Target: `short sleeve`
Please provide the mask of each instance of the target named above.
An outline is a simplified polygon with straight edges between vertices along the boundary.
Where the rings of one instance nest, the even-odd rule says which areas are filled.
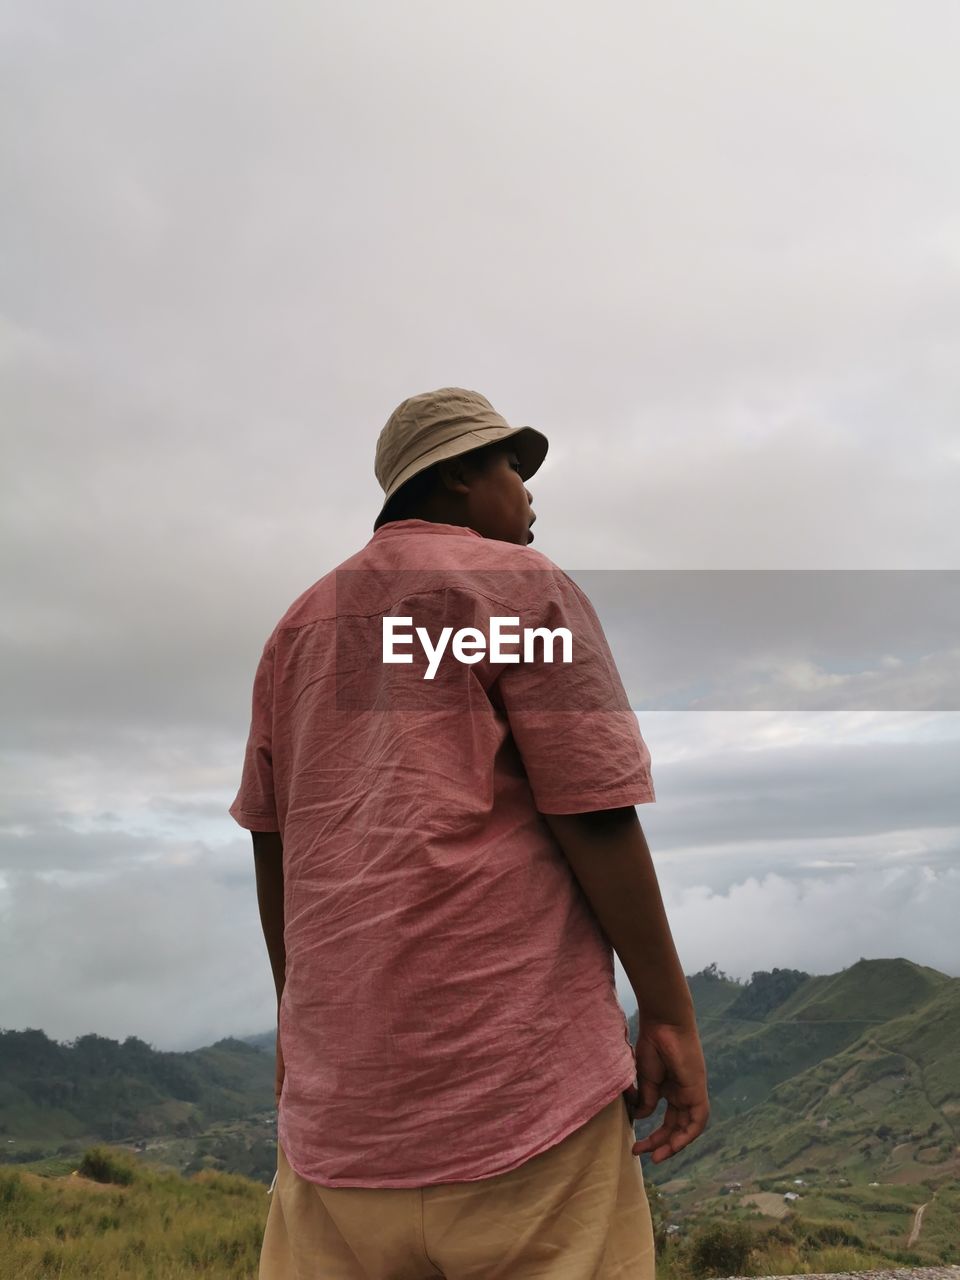
[[[279,830],[274,791],[272,743],[274,670],[275,650],[269,640],[261,656],[254,678],[251,721],[245,754],[239,791],[229,810],[230,814],[241,827],[251,831],[270,832]]]
[[[522,626],[567,627],[572,637],[571,662],[560,662],[560,644],[555,645],[553,662],[545,662],[538,647],[534,660],[505,665],[496,678],[494,700],[504,709],[539,812],[551,814],[570,814],[656,801],[649,754],[597,614],[586,594],[559,568],[551,577],[550,588],[535,607],[536,623],[525,618]]]

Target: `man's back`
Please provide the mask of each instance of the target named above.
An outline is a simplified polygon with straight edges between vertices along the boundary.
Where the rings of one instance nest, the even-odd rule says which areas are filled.
[[[286,971],[279,1019],[285,1071],[278,1135],[293,1169],[325,1186],[406,1187],[485,1178],[510,1170],[563,1139],[635,1082],[636,1066],[614,985],[612,949],[543,817],[653,801],[650,760],[593,610],[575,584],[542,554],[462,527],[414,519],[383,524],[364,548],[295,600],[271,635],[256,673],[253,720],[241,788],[231,812],[241,826],[283,834]],[[569,627],[575,655],[569,671],[535,662],[458,661],[448,652],[433,683],[422,680],[426,659],[413,644],[411,665],[382,662],[382,617],[409,616],[436,640],[443,626],[488,628],[491,616],[518,617],[522,626]]]

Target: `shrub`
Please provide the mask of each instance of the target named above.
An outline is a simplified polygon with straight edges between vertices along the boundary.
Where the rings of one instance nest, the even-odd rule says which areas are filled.
[[[823,1245],[830,1246],[837,1245],[864,1248],[864,1242],[855,1232],[848,1230],[840,1224],[834,1223],[825,1223],[810,1227],[805,1230],[805,1235],[809,1244],[816,1246]]]
[[[763,1238],[764,1247],[771,1245],[793,1246],[797,1240],[797,1233],[792,1223],[782,1221],[777,1223],[766,1232]]]
[[[26,1192],[23,1180],[17,1171],[0,1171],[0,1204],[9,1205],[26,1198]]]
[[[690,1264],[694,1274],[700,1277],[743,1275],[748,1268],[753,1244],[753,1235],[744,1223],[717,1222],[700,1229],[692,1239],[690,1253]]]
[[[136,1179],[138,1170],[136,1162],[126,1153],[116,1151],[104,1146],[97,1146],[88,1149],[84,1154],[78,1169],[80,1175],[102,1183],[129,1185]]]

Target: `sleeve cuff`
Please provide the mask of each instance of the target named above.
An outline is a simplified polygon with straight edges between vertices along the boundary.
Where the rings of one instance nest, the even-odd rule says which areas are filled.
[[[270,833],[279,831],[279,825],[277,817],[260,813],[254,813],[232,806],[228,812],[241,827],[249,831]]]
[[[655,802],[655,791],[651,781],[630,787],[603,788],[577,794],[568,793],[562,796],[547,797],[542,799],[535,798],[536,807],[540,813],[563,815]]]

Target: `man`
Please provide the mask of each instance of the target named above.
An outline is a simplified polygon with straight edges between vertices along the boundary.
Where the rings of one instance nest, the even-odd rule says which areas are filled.
[[[635,806],[655,799],[649,756],[594,609],[571,578],[530,545],[535,517],[526,483],[546,455],[547,439],[532,427],[511,427],[477,391],[445,388],[404,400],[381,431],[374,470],[386,496],[368,544],[297,598],[266,641],[254,681],[253,713],[240,790],[230,812],[253,836],[258,901],[278,996],[278,1170],[261,1252],[260,1280],[417,1280],[433,1274],[452,1280],[652,1278],[655,1251],[639,1156],[664,1161],[700,1135],[709,1116],[704,1063],[692,1006]],[[425,657],[412,643],[397,657],[384,638],[389,617],[435,648],[444,630],[473,637],[473,648],[444,653],[431,679]],[[484,644],[502,623],[523,623],[544,642],[540,658]],[[641,1026],[635,1052],[614,988],[614,948],[637,995]],[[651,1115],[662,1097],[668,1105],[659,1128],[637,1143],[632,1120]],[[547,643],[565,630],[573,640],[570,662],[547,657]]]

